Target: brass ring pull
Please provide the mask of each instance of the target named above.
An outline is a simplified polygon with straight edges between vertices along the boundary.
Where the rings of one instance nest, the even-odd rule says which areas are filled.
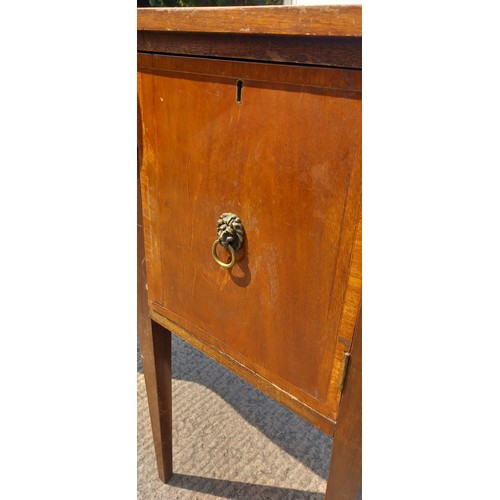
[[[244,240],[244,229],[240,219],[238,216],[232,213],[223,213],[219,218],[217,224],[217,229],[218,237],[214,242],[212,246],[212,255],[215,262],[225,269],[231,269],[234,265],[236,261],[236,252],[242,247]],[[217,255],[217,247],[218,243],[231,253],[231,260],[229,263],[225,263],[220,260]]]
[[[229,263],[225,263],[220,260],[219,259],[217,255],[217,246],[220,242],[219,243],[219,239],[216,239],[212,246],[212,255],[215,261],[218,264],[222,267],[226,269],[231,269],[233,266],[235,262],[236,258],[236,253],[232,246],[230,245],[227,246],[231,254],[231,260]]]

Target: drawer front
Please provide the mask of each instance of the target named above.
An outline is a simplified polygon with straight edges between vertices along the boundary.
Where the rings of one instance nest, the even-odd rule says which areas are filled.
[[[325,415],[335,417],[338,394],[332,390],[332,375],[342,370],[335,361],[340,341],[347,351],[349,340],[339,338],[360,206],[361,97],[359,73],[354,71],[194,59],[178,57],[139,55],[141,121],[143,129],[141,177],[143,195],[150,307]],[[232,270],[222,269],[211,256],[219,217],[224,211],[239,215],[247,238]],[[219,245],[218,254],[222,260],[228,253]]]

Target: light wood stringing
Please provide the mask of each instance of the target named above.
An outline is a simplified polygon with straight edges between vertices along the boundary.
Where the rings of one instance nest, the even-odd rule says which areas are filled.
[[[332,283],[335,293],[320,293],[319,301],[327,295],[331,303],[328,307],[330,332],[320,332],[333,340],[324,344],[324,355],[320,370],[318,392],[327,395],[323,402],[316,395],[289,382],[289,378],[276,375],[276,368],[280,365],[279,352],[274,353],[276,360],[267,362],[267,367],[259,363],[259,359],[250,359],[224,343],[213,341],[204,330],[176,315],[162,305],[162,273],[161,269],[153,267],[152,256],[166,243],[161,243],[152,227],[156,223],[151,219],[162,211],[155,191],[158,187],[150,186],[148,176],[144,170],[142,177],[143,196],[147,202],[144,213],[146,255],[149,255],[148,266],[149,285],[151,293],[150,306],[154,309],[153,316],[157,321],[192,343],[197,340],[199,348],[245,378],[301,415],[326,432],[333,433],[333,422],[336,417],[340,395],[337,390],[341,368],[338,361],[343,352],[349,350],[351,338],[349,331],[350,325],[354,324],[360,296],[357,292],[358,263],[360,268],[360,242],[358,251],[353,241],[360,241],[360,229],[356,232],[357,222],[360,212],[361,186],[360,154],[354,150],[348,184],[347,196],[341,225],[344,236],[339,240],[339,256]],[[327,95],[332,92],[352,103],[356,102],[361,83],[358,72],[332,69],[291,67],[249,63],[227,63],[218,61],[139,55],[139,67],[142,74],[139,80],[139,93],[141,100],[141,109],[153,109],[158,106],[152,76],[159,75],[185,79],[200,77],[200,84],[212,80],[223,82],[223,78],[244,78],[257,86],[263,85],[278,92],[284,87],[293,91],[307,85],[311,92]],[[158,170],[159,164],[156,155],[158,132],[155,124],[155,136],[146,128],[143,132],[143,164]],[[354,108],[344,114],[355,122],[345,122],[344,137],[355,137],[360,128],[356,117],[358,112]],[[269,131],[278,145],[288,131],[274,129]],[[203,104],[193,100],[193,109],[201,109]],[[312,372],[299,374],[305,379],[312,377]],[[294,314],[295,303],[289,303],[290,313]],[[329,140],[328,129],[323,140]],[[189,94],[194,100],[193,89]],[[341,340],[334,342],[338,334]],[[145,94],[149,101],[143,102]],[[304,275],[305,282],[311,279]]]

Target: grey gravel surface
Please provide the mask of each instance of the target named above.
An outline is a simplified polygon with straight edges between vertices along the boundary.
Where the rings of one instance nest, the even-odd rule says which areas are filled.
[[[324,498],[331,449],[332,439],[192,347],[173,334],[173,447],[174,475],[168,485],[162,484],[157,475],[144,379],[139,351],[137,377],[138,391],[138,500],[167,499],[212,499],[216,498],[252,500],[295,499],[319,500]]]

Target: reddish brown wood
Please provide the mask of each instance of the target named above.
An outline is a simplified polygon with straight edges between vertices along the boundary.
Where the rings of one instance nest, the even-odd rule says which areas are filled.
[[[150,320],[146,286],[144,260],[144,246],[142,222],[142,206],[140,193],[138,189],[138,229],[137,233],[138,239],[137,283],[138,309],[137,322],[140,347],[151,421],[158,473],[161,480],[166,483],[172,475],[172,405],[171,382],[171,333],[166,329]]]
[[[360,37],[319,37],[297,36],[281,36],[191,33],[138,31],[137,36],[138,51],[184,55],[196,54],[198,56],[228,58],[242,60],[267,61],[352,68],[361,68],[361,46],[362,42]]]
[[[234,84],[236,79],[247,80],[254,82],[259,82],[259,86],[282,84],[286,84],[291,90],[300,91],[296,86],[303,86],[312,87],[306,92],[314,92],[314,88],[335,90],[355,93],[352,98],[361,99],[362,82],[361,77],[361,71],[357,70],[272,64],[248,62],[214,60],[194,57],[164,56],[138,53],[138,69],[141,74],[154,74],[167,76],[166,73],[174,73],[185,74],[185,78],[201,81],[204,77],[205,82],[209,76],[212,81],[221,81],[225,78],[232,78],[231,84]]]
[[[188,32],[285,35],[330,36],[361,36],[361,6],[357,5],[343,6],[328,5],[311,7],[295,6],[277,6],[206,8],[138,8],[137,30]]]
[[[221,351],[217,348],[201,339],[184,328],[169,320],[165,316],[151,310],[152,319],[160,324],[208,356],[227,368],[240,377],[251,384],[255,387],[302,417],[327,434],[333,435],[335,427],[335,423],[332,418],[327,418],[314,409],[304,404],[296,398],[277,386]]]
[[[361,295],[361,51],[361,6],[327,6],[205,9],[138,9],[138,49],[151,54],[139,54],[140,144],[141,183],[144,200],[145,247],[148,258],[149,307],[156,322],[142,329],[141,338],[159,473],[165,481],[171,473],[170,330],[174,332],[331,435],[338,418],[327,491],[328,499],[354,499],[361,486],[361,324],[359,315]],[[229,272],[219,269],[210,257],[217,217],[226,209],[241,215],[248,238],[237,265]],[[351,362],[344,390],[340,392],[343,353],[351,349]],[[236,104],[236,80],[244,81],[242,103]]]
[[[138,169],[137,182],[137,331],[139,340],[145,335],[149,335],[150,325],[149,309],[147,293],[146,264],[145,258],[143,221],[141,193],[140,190],[140,178]],[[142,149],[142,133],[139,134],[138,155],[138,168],[141,163]],[[138,113],[138,131],[140,132],[142,124],[140,117],[140,113]]]
[[[350,361],[339,412],[333,445],[331,463],[325,500],[353,500],[361,497],[362,465],[362,339],[361,316],[360,312],[357,324],[351,351]]]
[[[164,482],[168,482],[172,474],[172,385],[171,370],[171,332],[155,322],[151,320],[151,335],[143,336],[140,340],[140,345],[146,385],[157,465],[159,477]]]
[[[361,108],[359,71],[222,61],[164,56],[140,55],[144,159],[142,169],[143,198],[149,201],[144,215],[148,266],[150,306],[161,315],[223,353],[222,359],[231,358],[296,399],[306,409],[310,408],[331,421],[336,418],[339,393],[329,391],[330,384],[339,384],[338,372],[333,371],[337,338],[358,220],[360,189]],[[211,247],[216,237],[216,222],[221,213],[231,211],[240,215],[248,237],[239,262],[229,273],[212,260]],[[236,80],[244,79],[242,104],[236,102]]]

